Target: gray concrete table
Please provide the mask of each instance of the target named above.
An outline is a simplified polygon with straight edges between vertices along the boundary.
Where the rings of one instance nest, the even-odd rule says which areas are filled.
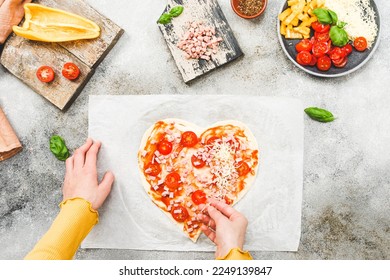
[[[233,13],[228,0],[218,0],[245,54],[243,58],[198,80],[189,86],[184,84],[161,34],[155,23],[165,5],[165,0],[130,1],[121,0],[113,1],[96,0],[90,3],[98,10],[121,26],[126,33],[98,68],[95,74],[78,98],[66,113],[61,112],[0,67],[0,103],[20,138],[24,148],[23,152],[0,164],[0,259],[21,259],[46,231],[57,214],[65,168],[63,163],[54,159],[48,148],[48,140],[55,132],[65,137],[70,149],[75,149],[85,141],[88,131],[88,96],[107,94],[113,95],[172,94],[198,95],[203,94],[220,94],[292,97],[301,99],[305,107],[312,106],[324,107],[335,113],[339,119],[329,124],[320,124],[305,117],[304,172],[301,243],[298,252],[252,252],[254,257],[260,259],[390,259],[390,51],[390,20],[387,16],[390,12],[390,2],[383,0],[375,0],[382,16],[382,37],[379,47],[371,60],[361,69],[345,77],[333,79],[316,78],[301,71],[287,59],[278,43],[276,31],[277,15],[283,0],[271,0],[265,14],[259,20],[249,21],[241,19]],[[213,253],[143,251],[90,249],[78,251],[76,259],[213,259]]]

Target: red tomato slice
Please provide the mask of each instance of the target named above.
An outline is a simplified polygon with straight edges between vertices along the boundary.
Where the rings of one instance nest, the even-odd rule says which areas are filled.
[[[70,80],[74,80],[78,78],[80,74],[80,70],[79,69],[74,63],[68,62],[69,63],[65,63],[62,70],[62,75],[66,78]]]
[[[311,66],[315,66],[317,62],[317,58],[313,55],[312,54],[312,59],[309,65]]]
[[[347,44],[341,48],[346,52],[347,56],[348,55],[352,53],[353,49],[351,44]]]
[[[297,51],[297,52],[306,51],[311,51],[312,47],[312,42],[308,39],[304,39],[302,40],[298,43],[297,43],[295,47]]]
[[[152,176],[156,176],[161,172],[161,168],[159,164],[155,163],[150,163],[152,162],[148,163],[145,167],[145,173]]]
[[[332,61],[342,59],[347,56],[347,55],[346,51],[342,48],[338,47],[334,47],[329,53],[329,56]]]
[[[47,83],[48,83],[54,80],[55,74],[52,68],[48,66],[42,66],[40,67],[39,67],[36,73],[37,78],[42,82]]]
[[[165,184],[170,190],[174,190],[180,186],[180,179],[181,179],[180,175],[176,172],[172,172],[167,175],[165,179]]]
[[[219,140],[221,138],[214,136],[210,138],[209,138],[206,143],[206,145],[213,145],[215,141]]]
[[[227,196],[224,196],[224,199],[226,204],[231,205],[233,202],[233,200]]]
[[[251,170],[251,169],[247,163],[245,162],[241,162],[237,169],[239,177],[240,176],[244,176],[248,174]]]
[[[314,37],[317,41],[322,42],[328,42],[329,38],[330,40],[329,33],[330,32],[325,32],[321,33],[319,32],[315,32],[314,35]]]
[[[330,48],[331,45],[329,41],[327,42],[320,42],[316,41],[313,45],[312,51],[313,55],[317,57],[318,58],[323,56],[329,52]]]
[[[317,21],[311,24],[311,27],[317,32],[321,33],[328,32],[330,29],[330,25],[326,24],[322,24]]]
[[[174,207],[172,207],[171,212],[172,217],[178,222],[184,222],[189,216],[188,212],[186,208],[180,205]]]
[[[357,37],[354,41],[354,46],[356,50],[362,52],[366,50],[367,48],[367,39],[366,41],[365,37]]]
[[[201,159],[200,159],[194,155],[191,158],[192,165],[196,168],[199,169],[205,166],[206,164],[206,162]]]
[[[326,55],[322,56],[323,57],[318,58],[317,63],[317,68],[321,71],[326,71],[330,69],[332,63],[330,58]]]
[[[348,57],[346,55],[345,57],[338,61],[333,61],[334,66],[338,68],[342,68],[346,66],[344,65],[346,65],[348,61]]]
[[[183,133],[181,138],[181,142],[184,147],[191,147],[195,146],[198,142],[198,138],[196,134],[194,132],[190,131],[187,131]]]
[[[166,140],[163,140],[158,143],[157,150],[163,155],[167,155],[171,153],[172,151],[172,143]]]
[[[198,190],[194,192],[193,192],[191,197],[193,202],[197,205],[206,203],[207,199],[206,195],[202,190]]]
[[[296,58],[297,62],[301,65],[308,65],[310,64],[312,59],[312,55],[307,51],[303,51],[299,53],[298,53]]]

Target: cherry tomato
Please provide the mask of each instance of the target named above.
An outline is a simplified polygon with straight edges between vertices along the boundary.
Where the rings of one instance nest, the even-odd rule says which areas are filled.
[[[206,164],[206,162],[201,159],[200,159],[194,155],[191,158],[192,165],[196,168],[199,169],[205,166]]]
[[[351,44],[347,44],[341,48],[346,52],[347,56],[348,55],[352,53],[353,49]]]
[[[233,202],[233,200],[227,196],[224,196],[224,199],[226,204],[231,205]]]
[[[315,66],[317,62],[317,58],[313,55],[312,54],[312,59],[309,65],[311,66]]]
[[[348,61],[348,57],[346,56],[340,60],[336,61],[333,61],[334,66],[338,68],[342,68],[346,66],[344,65],[346,65]]]
[[[78,78],[80,74],[80,70],[79,69],[74,63],[68,62],[69,63],[65,63],[62,70],[62,75],[66,78],[70,80],[74,80]]]
[[[313,55],[317,57],[318,58],[323,56],[329,52],[331,44],[329,43],[331,42],[320,42],[316,41],[313,45],[312,51]]]
[[[311,51],[312,49],[312,45],[313,45],[311,41],[308,39],[304,39],[302,40],[298,43],[297,43],[295,47],[297,52],[306,51]]]
[[[214,136],[210,138],[209,138],[206,143],[206,145],[213,145],[215,141],[219,140],[221,138]]]
[[[302,51],[297,54],[296,61],[301,65],[308,65],[310,64],[312,59],[312,55],[307,51]]]
[[[356,50],[362,52],[366,50],[367,48],[367,40],[363,37],[357,37],[354,41],[354,46]]]
[[[181,142],[184,147],[191,147],[195,146],[198,142],[198,138],[196,134],[194,132],[190,131],[187,131],[183,133],[181,138]]]
[[[172,172],[167,175],[165,179],[165,184],[170,190],[174,190],[179,187],[181,178],[179,174],[175,172]]]
[[[334,47],[329,53],[329,56],[332,61],[342,59],[347,55],[346,51],[342,48],[338,47]]]
[[[172,217],[178,222],[184,222],[189,216],[188,212],[186,208],[180,205],[174,207],[172,207],[171,212]]]
[[[145,173],[152,176],[156,176],[161,172],[161,168],[159,164],[158,163],[154,163],[150,162],[145,166]]]
[[[330,58],[326,55],[322,56],[323,57],[318,58],[317,63],[317,68],[321,71],[326,71],[330,69],[332,63]]]
[[[317,41],[322,42],[328,42],[329,38],[330,40],[329,33],[330,32],[325,32],[321,33],[319,32],[315,32],[314,35],[314,37]]]
[[[251,170],[251,169],[247,163],[245,162],[241,162],[237,169],[239,177],[240,176],[244,176],[248,174]]]
[[[311,27],[317,32],[321,33],[328,32],[330,29],[330,25],[326,24],[322,24],[317,21],[311,24]]]
[[[163,155],[167,155],[171,153],[172,151],[172,143],[166,140],[163,140],[158,143],[157,150]]]
[[[191,197],[193,202],[197,205],[206,203],[207,199],[206,195],[202,190],[198,190],[194,192],[193,192]]]
[[[39,67],[36,73],[37,78],[42,82],[47,83],[48,83],[54,80],[55,74],[52,68],[48,66],[42,66],[40,67]]]

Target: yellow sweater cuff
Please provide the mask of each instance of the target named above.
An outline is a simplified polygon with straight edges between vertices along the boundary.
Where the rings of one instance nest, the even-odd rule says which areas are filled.
[[[222,257],[218,257],[217,260],[254,260],[248,251],[243,251],[239,248],[232,248],[226,256]]]
[[[72,259],[82,241],[88,234],[96,223],[98,223],[98,212],[92,209],[91,203],[81,198],[73,198],[62,202],[60,205],[60,212],[47,232],[36,245],[32,251],[24,259]]]

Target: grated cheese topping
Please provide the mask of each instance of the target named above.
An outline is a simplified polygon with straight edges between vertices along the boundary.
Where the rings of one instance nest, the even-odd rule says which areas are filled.
[[[326,0],[325,7],[335,12],[338,16],[339,20],[347,23],[345,29],[348,34],[350,40],[352,41],[356,38],[362,36],[366,38],[369,49],[374,42],[376,37],[378,33],[378,27],[375,21],[376,16],[377,16],[374,10],[370,4],[370,0]]]

